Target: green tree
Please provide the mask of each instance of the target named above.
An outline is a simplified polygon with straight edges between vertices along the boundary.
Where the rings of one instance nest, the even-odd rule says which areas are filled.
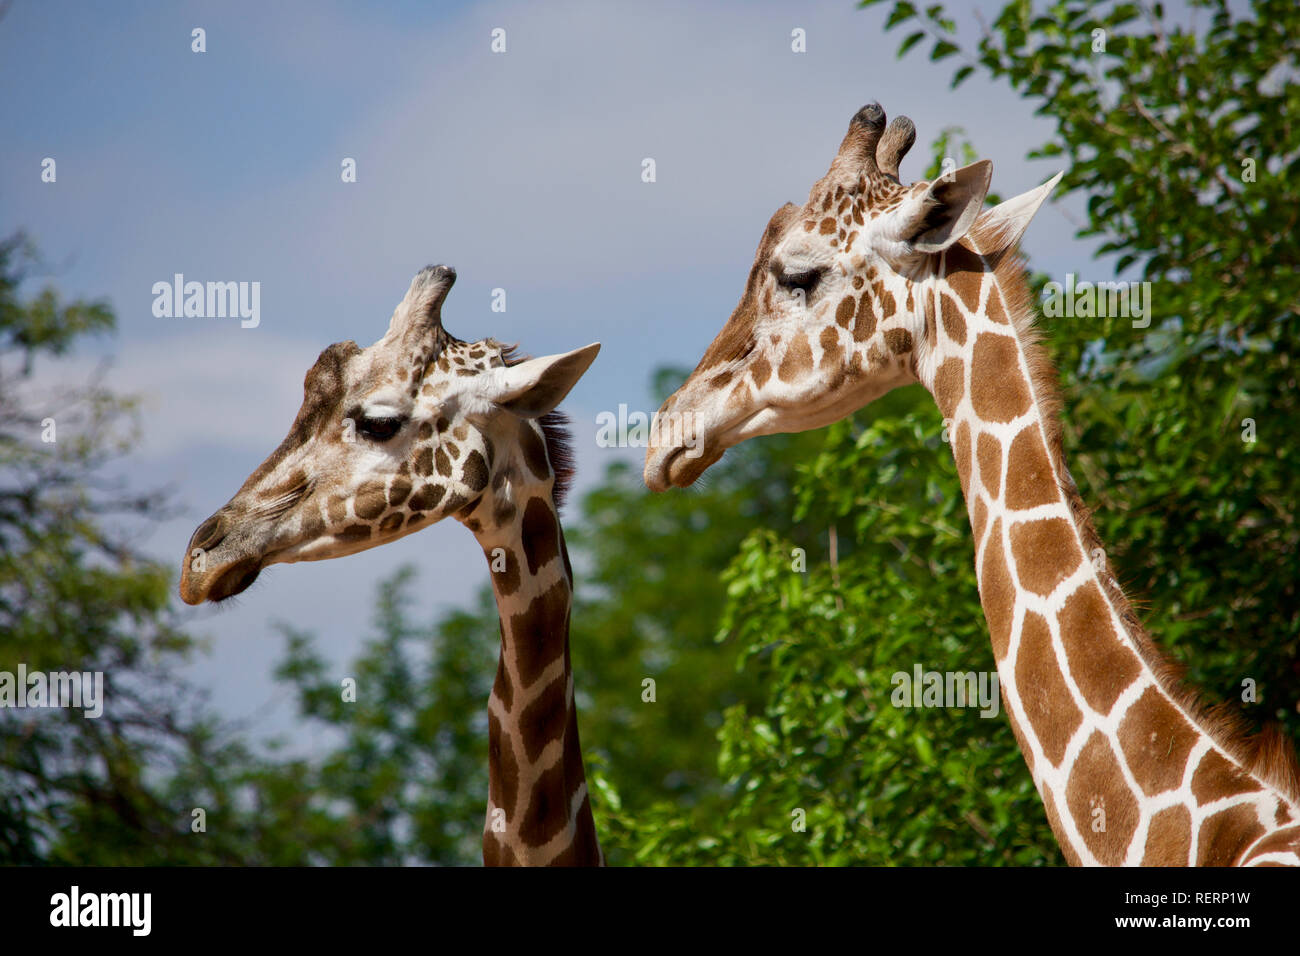
[[[88,719],[81,710],[0,708],[0,863],[96,863],[237,862],[244,856],[222,840],[206,840],[190,831],[193,807],[213,809],[245,754],[206,710],[198,694],[176,676],[175,667],[195,648],[192,639],[177,627],[171,604],[172,580],[169,569],[139,556],[127,543],[123,523],[160,514],[157,495],[136,493],[104,478],[104,467],[133,447],[134,403],[93,381],[81,386],[39,389],[32,376],[38,358],[68,354],[82,336],[111,331],[115,319],[105,302],[64,302],[50,286],[25,300],[20,289],[40,262],[32,244],[20,233],[0,243],[0,668],[15,675],[19,664],[38,672],[99,671],[105,675],[103,716]]]

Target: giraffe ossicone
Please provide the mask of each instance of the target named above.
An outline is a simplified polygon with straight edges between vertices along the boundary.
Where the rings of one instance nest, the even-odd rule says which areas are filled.
[[[569,623],[573,578],[557,511],[573,469],[564,422],[555,409],[595,359],[599,344],[552,356],[523,360],[493,338],[464,343],[443,329],[441,308],[457,274],[447,266],[429,266],[416,274],[382,338],[364,350],[351,341],[328,346],[305,376],[303,402],[286,438],[249,477],[232,499],[196,529],[182,563],[180,594],[188,604],[225,600],[247,589],[267,565],[337,558],[387,543],[452,516],[473,531],[488,561],[501,622],[502,652],[489,705],[489,801],[482,839],[486,864],[598,864],[603,862],[592,818],[579,742],[569,650]]]
[[[648,448],[643,479],[655,491],[690,485],[730,447],[757,435],[819,428],[856,411],[897,386],[919,382],[931,393],[944,416],[974,536],[977,577],[1009,720],[1062,849],[1071,863],[1150,865],[1300,864],[1300,778],[1293,746],[1273,729],[1252,738],[1198,700],[1160,656],[1104,562],[1091,519],[1064,462],[1055,373],[1033,327],[1034,311],[1018,249],[1020,237],[1061,176],[991,209],[983,208],[993,169],[987,160],[906,187],[898,180],[898,164],[916,137],[912,122],[900,117],[886,128],[884,111],[874,103],[857,112],[827,174],[812,187],[807,203],[779,208],[766,227],[740,303],[687,380],[658,413],[694,420],[704,453],[691,458],[673,441]]]

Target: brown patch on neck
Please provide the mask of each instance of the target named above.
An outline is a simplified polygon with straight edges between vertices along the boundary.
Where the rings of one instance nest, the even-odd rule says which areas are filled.
[[[518,613],[511,615],[508,640],[516,655],[520,679],[526,684],[531,684],[561,651],[568,638],[568,619],[571,597],[567,582],[559,580],[541,594],[532,599],[528,606]]]
[[[1029,385],[1022,379],[1016,342],[1008,336],[983,333],[975,340],[971,365],[971,400],[976,415],[983,421],[1006,423],[1024,414],[1030,409],[1032,399]]]
[[[514,814],[518,796],[519,768],[514,756],[513,748],[504,738],[500,722],[494,714],[489,713],[489,778],[490,800],[494,806],[504,810],[508,820]],[[503,660],[499,665],[497,683],[508,682],[502,673],[505,665]]]
[[[981,602],[989,629],[996,660],[1000,662],[1007,654],[1014,609],[1016,592],[1006,563],[1001,533],[1002,519],[997,517],[989,533],[979,580]]]
[[[1001,468],[1001,446],[997,439],[987,432],[980,432],[977,444],[977,455],[980,480],[993,500],[997,500],[1000,490]]]
[[[1070,773],[1066,793],[1069,810],[1077,829],[1093,854],[1102,865],[1117,866],[1123,863],[1138,822],[1139,812],[1138,804],[1126,785],[1117,760],[1106,739],[1099,731],[1094,731],[1078,756]],[[1105,828],[1100,830],[1093,827],[1098,809],[1104,814]]]
[[[529,574],[536,575],[542,567],[559,555],[559,543],[560,535],[558,521],[552,509],[540,498],[535,497],[529,500],[524,512],[521,528],[521,542]]]
[[[1025,615],[1016,662],[1016,683],[1027,719],[1049,762],[1055,767],[1060,766],[1070,739],[1083,720],[1083,714],[1074,702],[1053,649],[1047,619],[1031,611]]]
[[[1142,866],[1176,866],[1185,867],[1189,865],[1191,841],[1191,816],[1186,807],[1180,804],[1166,808],[1153,817],[1149,826]]]
[[[952,418],[965,390],[963,359],[956,357],[950,357],[941,364],[936,373],[934,384],[934,394],[942,416],[947,419]]]

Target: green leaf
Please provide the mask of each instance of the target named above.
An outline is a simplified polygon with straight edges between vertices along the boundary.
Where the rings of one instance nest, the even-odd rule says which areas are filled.
[[[916,17],[916,8],[909,2],[896,2],[893,7],[885,25],[887,30],[909,19]]]
[[[919,42],[924,39],[926,35],[924,31],[917,31],[909,35],[900,45],[897,55],[900,59],[914,46]]]
[[[958,48],[950,42],[943,40],[938,40],[932,50],[929,59],[932,61],[936,61],[959,52]]]

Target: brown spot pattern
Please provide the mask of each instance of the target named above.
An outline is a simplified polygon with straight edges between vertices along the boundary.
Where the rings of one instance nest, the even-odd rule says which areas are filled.
[[[957,294],[968,312],[973,313],[978,311],[982,286],[986,278],[984,265],[980,257],[959,242],[948,248],[945,254],[945,264],[948,284]]]
[[[489,764],[498,770],[491,780],[490,797],[493,804],[504,811],[508,820],[513,817],[518,795],[518,766],[511,747],[504,741],[500,722],[494,714],[489,713]],[[506,683],[501,672],[505,665],[501,663],[498,670],[497,685]]]
[[[839,351],[839,336],[835,327],[827,326],[820,333],[819,341],[823,354],[820,365],[822,369],[826,369],[836,364],[840,358]]]
[[[934,383],[934,395],[943,418],[952,418],[964,392],[964,364],[962,359],[953,357],[945,360],[936,371]]]
[[[546,479],[550,473],[550,465],[543,440],[527,422],[521,422],[519,427],[518,438],[525,462],[534,476],[539,479]]]
[[[1081,835],[1096,859],[1103,865],[1116,866],[1122,864],[1138,822],[1137,802],[1124,783],[1119,765],[1105,737],[1094,730],[1080,753],[1070,773],[1066,794],[1070,812]],[[1104,810],[1105,829],[1099,833],[1093,829],[1095,806]]]
[[[489,478],[486,463],[478,450],[472,450],[463,463],[462,479],[471,491],[480,491],[487,486]]]
[[[1008,422],[1024,414],[1030,408],[1031,396],[1027,385],[1020,373],[1017,344],[1008,336],[983,334],[976,339],[972,359],[971,399],[977,415],[983,420],[994,422]]]
[[[854,325],[853,336],[856,342],[864,341],[874,334],[876,327],[876,317],[870,300],[868,291],[864,291],[860,297],[856,320]]]
[[[495,562],[496,566],[504,565],[503,569],[491,571],[494,588],[497,594],[503,597],[509,597],[518,589],[520,582],[520,568],[518,560],[512,549],[503,547],[504,556],[503,560]],[[484,552],[491,570],[495,564],[492,550],[488,550]]]
[[[1199,805],[1233,795],[1258,791],[1260,786],[1217,751],[1211,750],[1204,755],[1193,773],[1191,784],[1191,790]]]
[[[846,329],[850,328],[850,323],[856,311],[855,304],[855,299],[851,296],[846,296],[839,303],[836,310],[835,320],[838,325]]]
[[[997,439],[987,432],[981,432],[977,442],[977,454],[980,479],[992,498],[996,499],[999,494],[1001,474],[1001,446]]]
[[[963,494],[969,497],[969,482],[971,467],[971,446],[970,429],[967,422],[963,421],[958,425],[954,439],[954,457]]]
[[[426,511],[435,507],[444,496],[446,490],[443,486],[432,483],[424,483],[416,493],[412,495],[408,503],[408,508],[413,510]]]
[[[1253,807],[1248,805],[1237,805],[1214,814],[1204,821],[1199,829],[1196,866],[1228,866],[1234,864],[1243,847],[1258,839],[1265,832]]]
[[[1064,603],[1058,618],[1068,666],[1087,704],[1098,714],[1108,714],[1119,696],[1138,676],[1141,666],[1135,653],[1120,642],[1112,624],[1110,608],[1096,583],[1089,581],[1073,592]]]
[[[372,533],[372,528],[370,525],[358,524],[353,524],[346,527],[337,533],[337,537],[345,541],[353,542],[368,539]]]
[[[388,491],[388,502],[390,506],[395,507],[400,506],[406,499],[409,495],[412,487],[411,481],[407,478],[403,477],[397,477],[392,483]]]
[[[1052,518],[1012,525],[1010,533],[1010,542],[1021,584],[1038,595],[1047,596],[1080,565],[1081,557],[1072,526],[1064,518]]]
[[[1191,818],[1186,806],[1176,805],[1162,810],[1153,817],[1149,825],[1142,866],[1189,866],[1191,839]]]
[[[1018,432],[1013,440],[1008,457],[1006,506],[1014,510],[1023,510],[1059,501],[1061,496],[1049,461],[1046,447],[1039,428],[1032,425]]]
[[[777,372],[778,376],[782,381],[792,382],[812,369],[812,356],[810,347],[804,334],[800,333],[794,336],[787,347]]]
[[[530,800],[520,822],[519,836],[524,843],[533,847],[543,845],[559,834],[568,823],[568,794],[562,765],[558,763],[540,774],[532,790]]]
[[[984,502],[983,497],[976,496],[972,510],[972,529],[975,540],[978,543],[982,538],[988,514],[988,510]]]
[[[528,503],[524,511],[521,527],[522,546],[530,575],[536,575],[539,569],[559,554],[559,530],[556,518],[550,507],[541,498],[533,497]]]
[[[1000,661],[1006,656],[1015,604],[1015,591],[1004,555],[1001,534],[1001,518],[996,518],[988,538],[979,583],[981,601],[989,628],[996,659]]]
[[[414,474],[422,476],[428,476],[432,473],[433,467],[432,449],[428,446],[423,446],[417,453],[414,463]]]
[[[1022,704],[1034,735],[1043,747],[1044,754],[1053,766],[1059,766],[1071,736],[1082,722],[1082,714],[1074,702],[1064,679],[1052,645],[1047,620],[1037,613],[1027,612],[1023,627],[1016,662],[1016,685],[1022,696]]]
[[[377,482],[371,482],[361,488],[354,502],[354,510],[358,517],[365,520],[373,520],[379,517],[388,507],[387,497],[383,485]]]
[[[561,580],[533,599],[523,611],[512,615],[510,620],[511,642],[516,649],[516,663],[521,681],[526,685],[532,684],[557,655],[556,640],[568,634],[568,616],[570,595],[567,583]]]
[[[945,294],[941,300],[941,318],[945,332],[949,338],[959,345],[964,345],[966,340],[966,323],[952,296]]]
[[[902,355],[912,351],[913,343],[911,333],[903,329],[892,328],[884,332],[885,345],[896,355]]]
[[[1197,739],[1192,728],[1178,711],[1155,687],[1149,687],[1129,709],[1119,727],[1118,741],[1126,762],[1138,783],[1146,794],[1152,796],[1180,786],[1189,754]]]
[[[527,760],[535,764],[547,744],[562,737],[567,717],[567,676],[562,672],[524,708],[519,717],[522,741]]]

